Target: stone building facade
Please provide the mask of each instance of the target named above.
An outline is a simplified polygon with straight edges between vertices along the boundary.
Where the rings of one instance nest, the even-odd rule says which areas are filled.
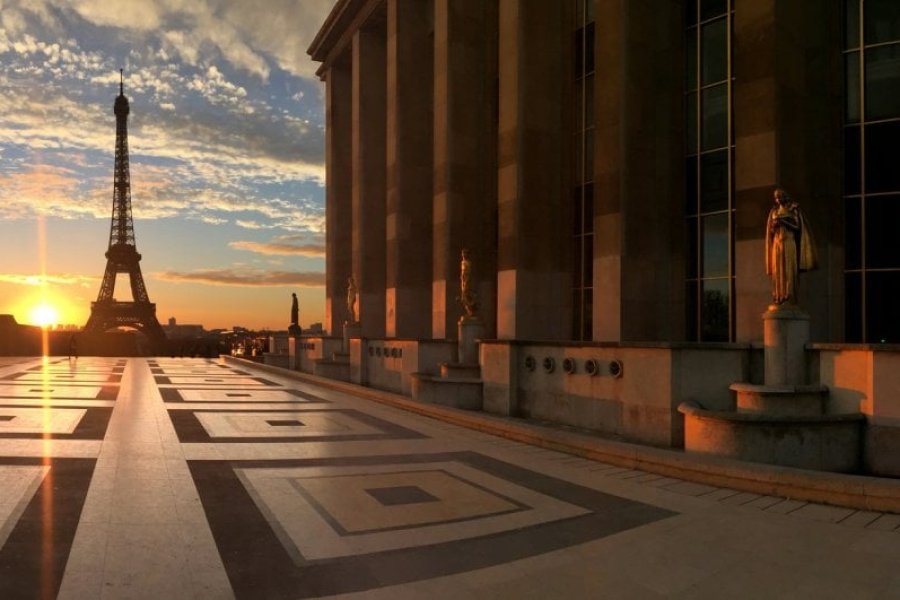
[[[869,387],[884,384],[897,396],[876,398],[834,374],[898,361],[890,343],[900,343],[900,321],[893,308],[900,291],[900,247],[891,235],[900,219],[900,176],[894,147],[900,138],[900,10],[894,0],[663,0],[338,0],[309,49],[326,87],[327,232],[326,329],[338,337],[347,318],[345,281],[352,275],[358,283],[361,336],[348,347],[355,381],[410,392],[409,373],[436,369],[457,335],[460,250],[469,249],[485,332],[480,352],[485,410],[532,415],[669,446],[684,442],[676,402],[699,396],[712,406],[729,404],[728,382],[759,379],[762,315],[770,301],[770,283],[764,271],[765,224],[775,186],[782,186],[801,204],[815,233],[820,268],[802,276],[800,302],[811,322],[810,378],[829,385],[851,405],[860,393],[870,425],[900,426],[900,407],[877,411],[878,402],[900,403],[900,383],[869,377]],[[565,379],[560,369],[547,382],[528,379],[525,357],[610,356],[647,381]],[[413,364],[390,366],[374,349],[393,345],[417,356]],[[636,395],[648,393],[665,399],[644,409]],[[885,435],[880,442],[900,450],[900,436]]]

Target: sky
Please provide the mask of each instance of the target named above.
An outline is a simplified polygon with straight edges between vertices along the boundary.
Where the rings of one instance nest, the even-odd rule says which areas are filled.
[[[324,320],[324,90],[306,50],[335,0],[0,0],[0,314],[12,313],[20,323],[52,322],[83,325],[97,296],[105,267],[112,209],[115,124],[113,109],[121,67],[131,111],[128,122],[132,207],[142,274],[159,320],[221,328],[287,329],[292,291],[300,297],[300,325]],[[128,275],[118,276],[115,298],[131,301]]]

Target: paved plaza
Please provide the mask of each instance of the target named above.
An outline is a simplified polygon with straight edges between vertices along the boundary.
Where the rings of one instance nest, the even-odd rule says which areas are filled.
[[[573,457],[455,426],[311,383],[207,359],[67,358],[0,358],[0,598],[309,598],[335,596],[351,598],[900,598],[900,516],[820,505],[706,486]]]

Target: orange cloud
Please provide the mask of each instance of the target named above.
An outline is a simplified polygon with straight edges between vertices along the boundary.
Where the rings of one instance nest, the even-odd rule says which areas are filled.
[[[298,255],[316,257],[325,256],[325,249],[323,245],[319,244],[304,244],[298,245],[283,243],[264,243],[249,241],[239,241],[228,242],[229,247],[240,250],[244,250],[260,254],[269,255]]]
[[[179,282],[189,282],[216,285],[250,287],[296,286],[311,287],[324,287],[324,272],[265,271],[220,269],[218,270],[206,270],[187,272],[178,272],[170,271],[154,273],[154,277],[161,280]]]

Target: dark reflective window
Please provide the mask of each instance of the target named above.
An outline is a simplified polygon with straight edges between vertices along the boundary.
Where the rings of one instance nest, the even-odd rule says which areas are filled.
[[[845,122],[850,123],[854,123],[859,122],[860,116],[860,99],[859,76],[859,58],[860,56],[858,52],[845,54],[845,75],[846,79],[845,110]]]
[[[900,268],[900,240],[897,235],[900,231],[900,194],[896,195],[867,197],[865,203],[866,231],[866,267],[870,269],[891,268]],[[894,297],[895,304],[900,306],[900,297]]]
[[[593,181],[594,159],[594,144],[593,135],[594,131],[592,128],[586,130],[584,134],[584,165],[585,181]]]
[[[590,23],[585,27],[584,46],[585,55],[584,59],[585,63],[585,73],[592,73],[594,70],[594,50],[595,28],[594,23]]]
[[[862,325],[862,275],[858,272],[853,273],[845,273],[845,293],[844,297],[846,318],[845,323],[845,339],[849,342],[863,342]]]
[[[862,235],[861,200],[858,198],[845,199],[845,269],[849,270],[860,269],[862,266]]]
[[[576,186],[573,191],[573,235],[580,235],[583,230],[583,215],[582,196],[583,190],[582,186]]]
[[[697,151],[697,104],[696,106],[697,96],[696,92],[690,92],[686,98],[686,111],[685,115],[686,121],[687,154],[695,154]]]
[[[900,191],[900,159],[898,159],[898,142],[900,142],[900,122],[890,122],[869,125],[865,128],[865,177],[866,193],[872,193]]]
[[[861,166],[860,143],[860,128],[858,127],[847,127],[844,131],[844,190],[845,194],[859,194],[861,190]]]
[[[583,304],[582,326],[581,339],[588,340],[592,339],[592,316],[593,298],[592,289],[585,289],[582,296]]]
[[[574,48],[573,107],[574,113],[572,143],[573,172],[572,177],[572,229],[570,262],[572,283],[572,340],[592,339],[592,298],[591,287],[593,283],[593,195],[594,143],[594,47],[595,43],[594,0],[572,0],[574,4],[576,21],[574,25]]]
[[[867,49],[865,53],[866,119],[871,120],[900,117],[900,43],[887,46]],[[900,0],[896,0],[899,7]]]
[[[698,323],[698,283],[696,280],[686,282],[686,320],[687,336],[688,340],[695,341],[698,339],[697,329]]]
[[[590,74],[584,80],[584,119],[585,127],[592,127],[594,124],[594,75]]]
[[[859,0],[845,0],[845,30],[844,34],[845,42],[845,48],[850,49],[859,47]]]
[[[697,23],[697,0],[685,0],[685,26],[688,27]]]
[[[574,98],[575,104],[574,108],[575,120],[575,131],[579,132],[585,128],[585,116],[584,112],[586,104],[584,96],[585,92],[585,79],[578,79],[574,85]]]
[[[697,40],[694,28],[687,32],[686,47],[686,90],[693,90],[697,88]]]
[[[686,160],[685,174],[686,192],[686,201],[685,205],[686,215],[690,216],[697,214],[698,206],[697,192],[698,188],[697,183],[697,156],[689,156]]]
[[[729,153],[726,149],[716,152],[708,153],[701,156],[700,203],[700,212],[709,212],[727,209],[729,204],[728,161]]]
[[[582,277],[583,287],[592,287],[593,259],[593,234],[588,234],[583,237],[582,249],[583,257],[582,269],[583,273]]]
[[[701,27],[701,83],[705,85],[724,80],[727,76],[727,19],[721,19]]]
[[[578,28],[575,33],[575,73],[578,78],[584,73],[584,28]]]
[[[703,250],[702,254],[701,277],[707,278],[712,277],[725,277],[729,275],[728,269],[729,261],[729,245],[728,214],[717,214],[702,218],[702,240]]]
[[[700,20],[706,20],[726,13],[727,7],[727,0],[700,0]]]
[[[729,336],[730,279],[714,279],[702,281],[701,330],[701,336],[704,341],[729,341]]]
[[[729,54],[732,3],[728,0],[686,0],[685,87],[685,204],[686,226],[685,230],[686,322],[688,339],[703,341],[729,340],[732,334],[730,320],[733,280],[733,268],[730,255],[732,240],[731,230],[733,150],[730,95],[731,77]]]
[[[593,216],[594,212],[593,207],[593,183],[585,184],[584,191],[584,216],[583,218],[584,222],[583,231],[586,233],[592,233],[594,229]]]
[[[866,333],[868,341],[876,343],[900,343],[900,318],[897,318],[897,300],[900,296],[900,271],[875,271],[866,273],[865,303],[866,313]]]
[[[698,219],[688,219],[687,238],[688,258],[686,268],[687,277],[692,279],[697,277],[698,268],[697,270],[698,242]]]
[[[715,87],[703,90],[701,106],[701,149],[708,150],[726,146],[728,142],[727,83]]]
[[[900,39],[900,3],[896,0],[865,0],[864,6],[865,12],[865,43],[870,44],[892,41]]]

